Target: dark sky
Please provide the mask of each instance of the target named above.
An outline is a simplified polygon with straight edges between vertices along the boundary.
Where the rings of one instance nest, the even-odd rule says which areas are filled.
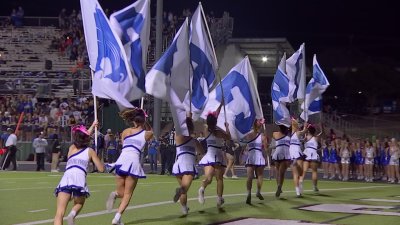
[[[358,46],[367,50],[367,54],[388,58],[392,60],[400,61],[400,15],[399,7],[394,3],[397,1],[381,0],[377,1],[373,0],[356,1],[352,0],[204,0],[202,2],[205,12],[213,11],[217,17],[222,16],[223,11],[228,11],[235,20],[234,27],[234,37],[287,37],[295,49],[304,41],[306,45],[312,52],[318,53],[326,49],[339,47]],[[79,0],[62,1],[46,0],[2,0],[0,11],[0,15],[10,15],[11,9],[21,5],[25,10],[26,16],[57,16],[61,8],[65,7],[69,11],[74,8],[79,9]],[[199,0],[164,0],[164,10],[181,14],[183,8],[189,8],[194,12]],[[133,0],[99,0],[102,6],[111,10],[118,9],[133,2]],[[155,6],[156,0],[152,0],[152,13],[155,12]]]

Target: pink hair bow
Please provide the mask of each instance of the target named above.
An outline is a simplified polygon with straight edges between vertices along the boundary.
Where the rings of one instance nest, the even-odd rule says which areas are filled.
[[[78,126],[74,126],[72,129],[72,132],[77,133],[75,132],[79,131],[87,135],[90,135],[88,131],[85,126],[81,125],[76,125]]]
[[[217,118],[218,116],[218,115],[217,111],[209,111],[207,115],[207,116],[210,115],[211,115]]]
[[[142,108],[135,107],[136,110],[140,110],[143,111],[145,118],[149,117],[148,116],[148,115],[145,110],[141,109]]]
[[[263,125],[265,123],[265,119],[263,117],[262,119],[258,119],[257,122],[258,124]]]

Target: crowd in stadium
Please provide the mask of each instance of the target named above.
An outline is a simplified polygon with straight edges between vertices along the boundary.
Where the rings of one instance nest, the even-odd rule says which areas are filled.
[[[24,141],[31,141],[40,132],[44,132],[46,136],[55,133],[60,133],[64,140],[70,137],[69,128],[77,124],[87,124],[93,116],[93,99],[82,96],[73,98],[69,97],[62,99],[54,97],[47,99],[38,99],[36,96],[21,94],[19,95],[6,95],[0,97],[0,113],[1,129],[4,133],[9,127],[15,130],[19,119],[22,113],[24,113],[20,126],[18,129],[19,135],[19,140]]]

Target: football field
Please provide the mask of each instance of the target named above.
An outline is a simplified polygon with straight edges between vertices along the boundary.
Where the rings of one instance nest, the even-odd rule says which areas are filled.
[[[205,205],[200,205],[197,200],[197,191],[200,186],[200,179],[194,181],[189,192],[189,216],[181,217],[180,203],[173,203],[172,199],[177,182],[173,176],[148,175],[147,179],[140,179],[128,208],[122,217],[123,224],[187,224],[191,225],[212,224],[294,224],[298,221],[311,223],[364,225],[368,224],[389,225],[400,224],[400,185],[396,184],[326,181],[319,181],[320,193],[313,193],[310,180],[305,181],[303,198],[296,198],[294,191],[292,180],[287,179],[283,188],[283,193],[279,199],[275,198],[276,181],[265,180],[263,189],[264,201],[258,200],[253,193],[252,205],[245,204],[246,194],[245,179],[225,179],[225,189],[224,193],[225,203],[221,210],[216,209],[216,188],[215,181],[205,190],[206,200]],[[53,194],[54,189],[60,180],[62,173],[30,172],[0,172],[0,225],[23,224],[52,224],[52,220],[55,214],[56,199]],[[110,213],[105,210],[105,202],[110,192],[116,188],[113,174],[88,174],[88,184],[91,194],[76,221],[77,225],[97,225],[110,224],[116,210]],[[68,208],[68,213],[72,205],[71,201]]]

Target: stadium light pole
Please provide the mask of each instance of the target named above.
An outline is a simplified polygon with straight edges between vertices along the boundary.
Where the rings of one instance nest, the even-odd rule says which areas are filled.
[[[157,62],[160,57],[161,57],[162,51],[162,31],[163,17],[162,19],[163,13],[163,0],[157,0],[156,19],[156,43],[155,58]],[[154,98],[153,122],[153,130],[156,137],[159,137],[160,133],[161,114],[161,110],[162,100],[160,99]]]

